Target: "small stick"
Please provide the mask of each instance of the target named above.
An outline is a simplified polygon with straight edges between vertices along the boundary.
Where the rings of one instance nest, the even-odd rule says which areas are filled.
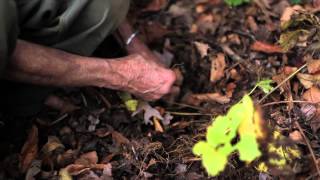
[[[292,101],[282,101],[272,102],[261,105],[261,107],[272,106],[273,105],[282,104],[286,104],[291,102],[294,103],[300,103],[315,104],[319,104],[317,103],[310,102],[306,101],[294,100]]]
[[[295,121],[295,124],[298,128],[305,141],[310,152],[315,166],[319,177],[320,177],[320,169],[317,163],[316,157],[310,144],[310,143],[305,134],[303,131],[303,130],[298,121]]]
[[[165,112],[172,114],[170,115],[185,116],[212,116],[212,114],[206,114],[200,113],[196,113],[182,112],[173,112],[167,111]]]

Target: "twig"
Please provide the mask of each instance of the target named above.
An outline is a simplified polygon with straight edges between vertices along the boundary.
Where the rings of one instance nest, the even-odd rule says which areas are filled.
[[[292,78],[303,69],[308,66],[306,65],[308,64],[305,64],[302,66],[294,72],[279,84],[268,93],[260,100],[259,99],[259,104],[263,102],[266,98],[279,88],[289,80]]]
[[[302,103],[315,104],[319,104],[317,103],[310,102],[308,101],[304,101],[295,100],[291,101],[282,101],[272,102],[261,105],[261,107],[272,106],[273,105],[282,104],[286,104],[291,102],[294,103]]]
[[[317,171],[319,178],[320,176],[320,169],[317,163],[316,157],[310,144],[310,143],[305,134],[303,131],[303,130],[298,121],[295,121],[295,125],[299,128],[298,129],[303,137],[311,154],[313,161]]]
[[[212,114],[197,113],[182,112],[175,112],[165,111],[167,112],[171,114],[171,115],[186,116],[212,116]]]

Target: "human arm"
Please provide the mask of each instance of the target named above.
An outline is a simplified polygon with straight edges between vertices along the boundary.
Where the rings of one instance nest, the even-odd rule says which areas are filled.
[[[17,44],[14,52],[4,73],[4,78],[8,80],[50,86],[71,86],[75,87],[90,86],[95,86],[127,91],[147,100],[153,100],[158,99],[169,92],[171,87],[175,80],[175,76],[173,72],[161,67],[154,63],[147,61],[143,56],[136,54],[117,59],[105,59],[79,56],[51,48],[19,40]]]

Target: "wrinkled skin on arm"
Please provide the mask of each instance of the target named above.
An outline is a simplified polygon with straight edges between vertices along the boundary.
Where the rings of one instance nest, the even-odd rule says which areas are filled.
[[[75,55],[51,48],[46,47],[23,41],[18,41],[16,48],[5,72],[4,77],[9,80],[49,86],[71,86],[75,87],[88,86],[95,86],[127,91],[147,100],[155,100],[160,98],[164,95],[169,93],[172,86],[175,80],[175,75],[172,71],[165,68],[152,61],[148,60],[143,56],[138,54],[134,54],[118,59],[105,59],[86,57]]]

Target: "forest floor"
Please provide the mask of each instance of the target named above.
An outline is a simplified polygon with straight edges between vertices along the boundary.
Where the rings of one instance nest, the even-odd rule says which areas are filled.
[[[134,116],[126,107],[118,92],[91,87],[58,90],[51,98],[56,107],[46,107],[37,117],[27,118],[15,118],[8,116],[0,117],[5,120],[1,123],[0,163],[0,179],[59,179],[59,174],[66,177],[68,173],[77,179],[186,179],[192,180],[199,179],[319,179],[317,169],[320,164],[320,106],[320,73],[318,35],[320,24],[316,16],[320,6],[317,2],[294,5],[288,0],[256,0],[237,7],[230,7],[221,0],[147,0],[141,1],[135,0],[132,4],[130,20],[139,32],[139,38],[143,39],[167,65],[176,71],[182,91],[172,99],[142,104],[144,111]],[[207,127],[216,116],[225,114],[230,107],[251,91],[257,82],[266,79],[272,79],[274,87],[279,86],[275,91],[264,99],[265,93],[259,89],[250,94],[263,113],[263,120],[271,129],[279,131],[286,139],[286,143],[299,147],[301,153],[300,157],[289,164],[284,171],[271,166],[269,172],[258,172],[256,165],[247,165],[239,160],[236,154],[232,155],[225,170],[219,176],[210,178],[201,164],[201,160],[192,154],[192,147],[198,141],[204,138]],[[282,23],[290,21],[292,17],[300,15],[297,10],[304,12],[303,27],[292,27],[306,29],[307,33],[299,34],[299,38],[290,44],[288,49],[279,46]],[[143,115],[154,115],[156,109],[164,120],[153,117],[151,121]],[[103,57],[104,46],[95,53]],[[115,50],[115,55],[121,51]]]

